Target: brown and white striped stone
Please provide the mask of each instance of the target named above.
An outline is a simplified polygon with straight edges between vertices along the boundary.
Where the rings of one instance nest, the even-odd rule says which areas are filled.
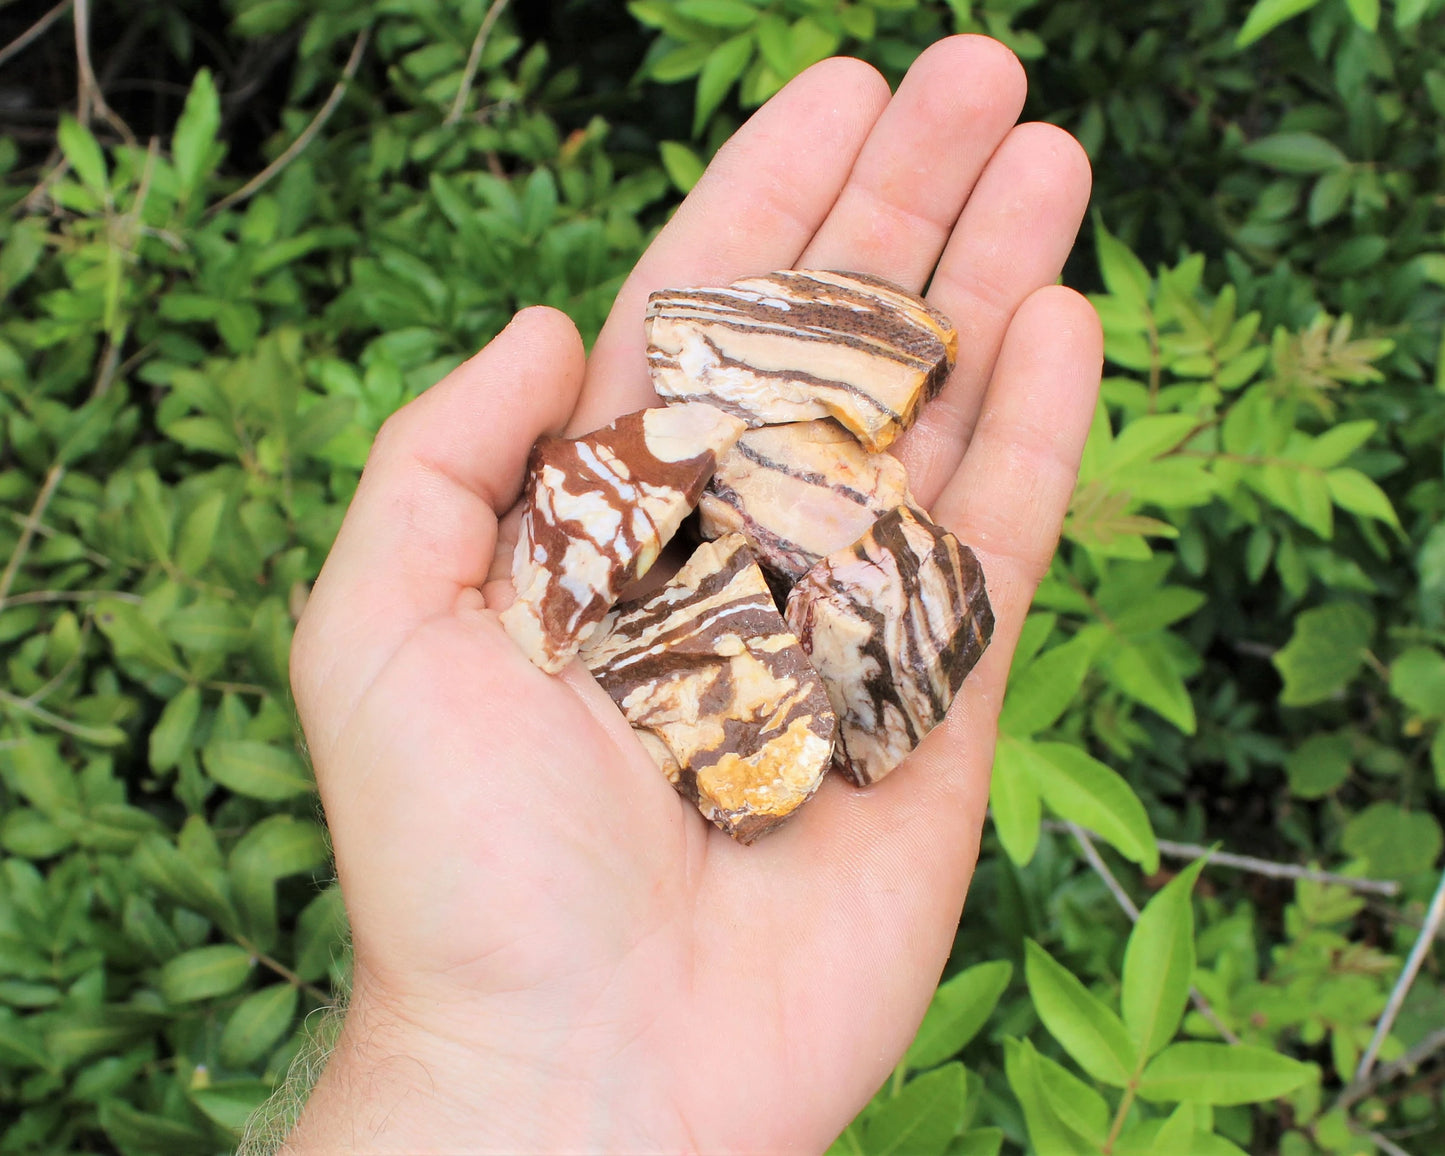
[[[721,453],[727,450],[745,427],[742,421],[713,407],[699,404],[656,408],[626,415],[605,428],[576,439],[542,438],[531,452],[523,518],[511,571],[517,599],[499,618],[532,663],[553,674],[568,663],[630,582],[645,574],[696,503]]]
[[[901,506],[882,517],[858,542],[821,560],[792,588],[785,615],[824,681],[839,722],[834,765],[859,786],[876,782],[892,771],[944,717],[958,689],[989,643],[994,624],[981,569],[972,551],[913,507]]]
[[[915,420],[921,402],[935,396],[949,376],[956,357],[957,332],[951,322],[913,293],[866,274],[822,271],[784,271],[738,280],[728,287],[667,290],[652,293],[647,310],[648,362],[656,392],[668,401],[707,401],[741,417],[753,426],[835,417],[870,450],[882,450]]]
[[[649,597],[615,607],[580,656],[619,707],[651,755],[679,792],[697,805],[705,817],[745,844],[781,823],[818,789],[832,759],[835,719],[821,681],[776,608],[760,570],[740,534],[730,534],[701,546],[668,585]]]
[[[902,463],[888,453],[870,453],[832,419],[761,427],[745,432],[728,452],[723,455],[699,505],[703,537],[712,538],[728,532],[742,532],[761,563],[793,582],[823,557],[856,542],[882,514],[910,500],[906,472]]]

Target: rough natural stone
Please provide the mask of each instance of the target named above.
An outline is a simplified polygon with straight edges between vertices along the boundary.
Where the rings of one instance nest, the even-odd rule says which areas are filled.
[[[701,546],[668,585],[649,597],[615,607],[580,656],[615,702],[674,786],[721,829],[745,844],[777,826],[814,793],[830,765],[836,723],[821,681],[775,607],[760,570],[740,534],[730,534]]]
[[[764,566],[794,582],[823,557],[858,540],[883,513],[910,500],[905,466],[889,453],[867,453],[850,433],[830,419],[763,427],[745,432],[722,457],[699,505],[703,537],[712,538],[727,532],[741,532]]]
[[[743,418],[752,426],[835,417],[870,450],[882,450],[915,420],[920,404],[942,389],[956,358],[957,332],[950,321],[916,295],[886,281],[865,274],[822,271],[784,271],[740,280],[725,288],[662,290],[651,295],[647,311],[648,361],[656,392],[669,401],[707,401]]]
[[[785,616],[824,681],[839,722],[834,765],[859,786],[877,782],[893,770],[944,717],[958,689],[989,643],[994,624],[981,569],[973,552],[914,508],[902,505],[880,518],[858,542],[823,559],[804,575],[789,595]]]
[[[624,416],[603,429],[576,439],[545,437],[532,449],[525,506],[512,572],[517,601],[500,615],[503,625],[533,663],[552,674],[564,668],[629,583],[645,574],[698,499],[721,453],[730,447],[744,427],[744,422],[712,406],[699,404],[653,408]]]

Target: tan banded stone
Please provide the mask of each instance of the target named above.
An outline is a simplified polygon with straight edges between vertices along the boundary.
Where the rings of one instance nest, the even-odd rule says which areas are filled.
[[[741,532],[763,565],[793,582],[824,556],[855,543],[883,513],[910,500],[906,472],[902,463],[888,453],[870,453],[832,419],[748,429],[721,458],[699,505],[703,537],[712,538],[727,532]]]
[[[920,404],[938,393],[953,368],[958,334],[950,321],[916,295],[886,281],[866,274],[794,269],[740,280],[727,287],[666,290],[651,294],[647,312],[648,360],[656,392],[669,401],[707,401],[745,419],[752,426],[835,417],[870,450],[882,450],[915,420]]]
[[[981,569],[973,552],[915,508],[903,505],[881,517],[858,542],[823,559],[804,575],[789,595],[785,616],[824,681],[839,723],[834,765],[860,787],[878,781],[892,771],[944,717],[958,689],[989,643],[994,624]]]
[[[780,824],[817,790],[831,762],[835,722],[823,685],[776,608],[760,570],[740,534],[731,534],[701,545],[670,583],[650,597],[616,606],[580,656],[615,702],[673,785],[713,823],[745,844]]]
[[[646,573],[696,503],[721,454],[745,427],[742,421],[708,405],[657,407],[626,415],[605,428],[576,439],[543,437],[532,450],[525,496],[526,505],[511,569],[517,600],[499,616],[505,628],[533,663],[552,674],[566,666],[628,584]]]

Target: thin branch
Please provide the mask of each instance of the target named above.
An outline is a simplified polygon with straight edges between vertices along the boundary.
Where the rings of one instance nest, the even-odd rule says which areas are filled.
[[[21,535],[3,573],[0,573],[0,606],[5,605],[7,597],[25,556],[28,552],[36,530],[65,472],[64,468],[58,461],[49,470],[24,525]]]
[[[459,88],[450,111],[442,123],[447,126],[454,125],[461,118],[478,70],[482,53],[493,27],[507,4],[508,0],[492,0],[472,44]]]
[[[1386,1005],[1369,1045],[1361,1059],[1353,1082],[1360,1083],[1368,1078],[1379,1051],[1397,1016],[1408,992],[1421,967],[1445,916],[1445,872],[1441,877],[1427,912],[1426,919]]]
[[[1210,854],[1210,866],[1232,867],[1268,877],[1304,880],[1346,887],[1352,890],[1390,896],[1397,896],[1401,888],[1397,882],[1354,877],[1220,851],[1211,852],[1210,848],[1194,844],[1175,842],[1161,839],[1156,841],[1161,854],[1176,858],[1193,859]]]
[[[92,65],[89,44],[90,20],[90,0],[73,0],[74,12],[74,26],[78,76],[77,119],[83,124],[89,124],[92,111],[110,124],[130,146],[136,146],[136,138],[127,124],[107,104]]]
[[[1365,1081],[1356,1080],[1340,1094],[1331,1110],[1344,1110],[1373,1094],[1375,1090],[1400,1076],[1414,1073],[1424,1062],[1445,1049],[1445,1027],[1433,1032],[1398,1059],[1377,1069]]]
[[[1386,1156],[1412,1156],[1409,1152],[1378,1132],[1367,1129],[1359,1129],[1358,1134],[1371,1141]]]
[[[57,4],[0,51],[0,66],[22,51],[41,36],[70,9],[73,0],[61,0]]]
[[[104,745],[108,742],[113,742],[114,727],[93,727],[66,719],[42,707],[29,702],[4,690],[0,690],[0,704],[23,712],[80,740]]]
[[[86,590],[76,591],[54,590],[39,590],[15,595],[7,598],[0,605],[0,609],[29,604],[63,602],[86,602],[104,598],[112,598],[138,605],[143,604],[144,598],[126,591],[104,590]]]
[[[358,69],[371,35],[371,27],[367,26],[358,34],[340,78],[323,104],[311,121],[291,145],[264,169],[240,188],[224,197],[206,210],[205,216],[210,217],[248,199],[266,185],[300,155],[322,129],[341,101]]]
[[[1139,910],[1102,858],[1087,832],[1076,823],[1066,822],[1064,826],[1079,845],[1090,865],[1105,883],[1116,900],[1132,921],[1137,921],[1140,914]],[[1229,1044],[1238,1045],[1242,1041],[1219,1017],[1203,994],[1196,987],[1190,986],[1190,997],[1195,1007]]]
[[[1399,894],[1400,886],[1397,882],[1342,875],[1254,857],[1214,850],[1203,845],[1159,839],[1157,845],[1161,855],[1191,860],[1210,855],[1210,866],[1230,867],[1273,878],[1299,879],[1346,887],[1352,890],[1392,897]],[[1071,827],[1065,822],[1047,819],[1042,823],[1045,829],[1056,831],[1068,831]]]

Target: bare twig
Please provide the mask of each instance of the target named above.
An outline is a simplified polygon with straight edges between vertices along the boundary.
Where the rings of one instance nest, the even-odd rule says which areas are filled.
[[[1445,1027],[1433,1032],[1398,1059],[1375,1070],[1367,1079],[1354,1081],[1340,1094],[1331,1110],[1347,1109],[1372,1094],[1378,1088],[1392,1081],[1397,1077],[1412,1073],[1427,1060],[1445,1049]]]
[[[1303,880],[1346,887],[1352,890],[1390,896],[1398,895],[1400,888],[1398,882],[1354,877],[1220,851],[1211,852],[1209,848],[1200,845],[1162,840],[1156,841],[1162,855],[1193,860],[1208,853],[1211,866],[1231,867],[1270,877]]]
[[[30,715],[38,720],[81,740],[103,744],[108,740],[113,742],[114,727],[93,727],[66,719],[42,707],[0,689],[0,706],[6,706]]]
[[[137,605],[143,604],[144,598],[128,592],[112,590],[85,590],[75,591],[53,590],[39,590],[10,596],[0,603],[0,609],[29,604],[61,602],[86,602],[106,598],[111,598]]]
[[[1443,873],[1428,909],[1425,921],[1377,1025],[1375,1032],[1362,1058],[1355,1074],[1354,1084],[1367,1080],[1379,1052],[1421,967],[1445,916],[1445,873]]]
[[[1378,1132],[1367,1129],[1359,1129],[1358,1134],[1371,1141],[1379,1151],[1383,1152],[1387,1156],[1412,1156],[1409,1152]]]
[[[1116,900],[1132,921],[1137,921],[1140,914],[1139,910],[1102,858],[1087,832],[1075,823],[1067,822],[1063,825],[1075,839],[1090,865],[1104,882]],[[1196,987],[1190,986],[1190,997],[1195,1007],[1229,1044],[1237,1045],[1242,1041],[1219,1017],[1202,993]]]
[[[1156,843],[1161,854],[1173,858],[1193,860],[1206,855],[1210,856],[1210,866],[1230,867],[1269,877],[1304,880],[1345,887],[1352,890],[1390,897],[1398,895],[1401,886],[1396,882],[1342,875],[1259,858],[1215,850],[1202,845],[1159,839]],[[1068,831],[1071,827],[1065,822],[1045,819],[1043,823],[1045,830]]]
[[[137,140],[128,125],[107,104],[92,65],[89,44],[90,18],[90,0],[73,0],[78,81],[77,104],[77,119],[83,124],[88,124],[93,112],[112,126],[128,144],[134,146]]]
[[[240,188],[224,197],[206,210],[205,216],[209,217],[248,199],[266,185],[300,155],[322,129],[341,101],[358,69],[371,35],[371,27],[367,26],[358,34],[340,78],[317,113],[292,144],[264,169]]]
[[[451,108],[443,123],[449,126],[458,122],[463,112],[478,70],[482,53],[493,27],[507,4],[508,0],[492,0],[472,44],[459,88]]]
[[[57,461],[49,470],[22,529],[21,535],[3,573],[0,573],[0,606],[6,605],[7,597],[41,520],[65,472],[64,467]]]
[[[73,0],[61,0],[58,3],[0,51],[0,66],[22,51],[41,36],[70,9]]]

